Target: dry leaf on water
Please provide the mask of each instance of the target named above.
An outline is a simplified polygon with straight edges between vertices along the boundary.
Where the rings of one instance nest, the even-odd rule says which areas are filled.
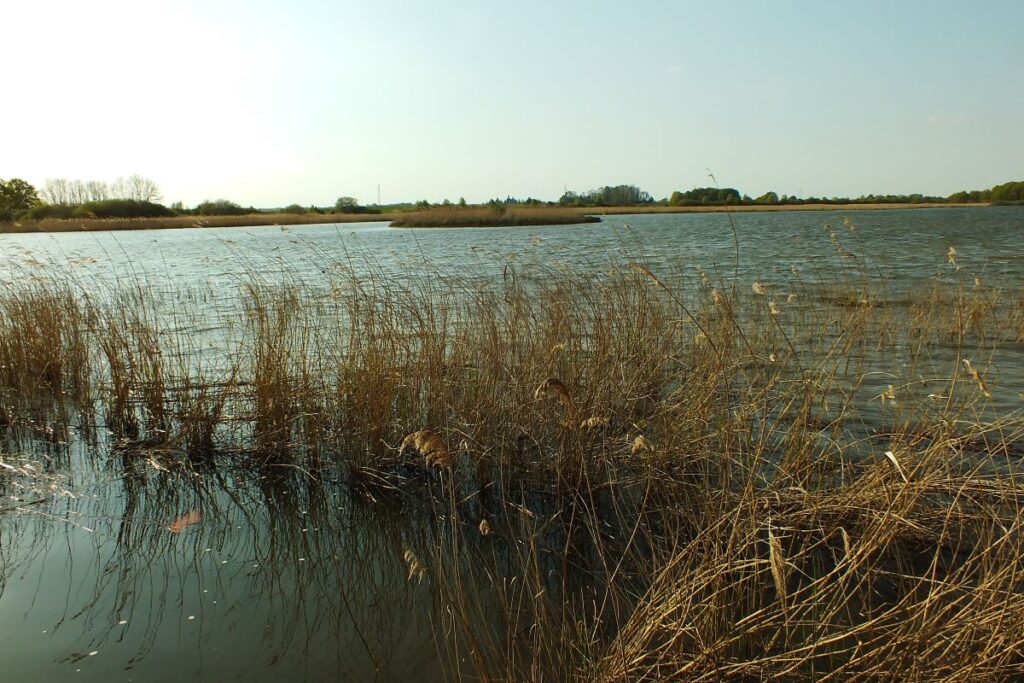
[[[202,521],[201,513],[196,510],[192,510],[178,517],[169,524],[166,528],[173,533],[180,533],[190,526],[198,524]]]

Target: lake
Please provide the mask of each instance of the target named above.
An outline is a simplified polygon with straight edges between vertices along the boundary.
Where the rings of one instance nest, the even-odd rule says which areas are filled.
[[[6,439],[0,457],[0,673],[1,680],[180,681],[446,680],[468,675],[484,641],[508,639],[499,619],[478,623],[478,643],[459,628],[462,616],[440,610],[441,569],[479,586],[498,579],[514,585],[519,556],[513,533],[477,531],[479,521],[503,519],[485,497],[452,503],[447,476],[401,471],[422,493],[389,505],[376,493],[355,494],[346,462],[265,462],[259,469],[220,459],[186,467],[158,455],[142,456],[96,423],[72,420],[66,434],[49,427]],[[795,272],[816,280],[869,278],[893,300],[909,299],[934,284],[1019,291],[1024,279],[1024,210],[1013,207],[876,211],[742,213],[730,219],[722,214],[656,214],[605,217],[601,224],[509,229],[391,229],[382,223],[0,236],[0,283],[8,293],[63,282],[94,301],[110,303],[141,289],[151,300],[165,333],[194,340],[197,356],[217,368],[218,353],[244,340],[246,314],[237,299],[254,282],[273,287],[292,287],[330,299],[339,272],[357,283],[433,280],[440,291],[468,294],[515,279],[541,283],[547,278],[598,273],[640,262],[671,288],[699,282],[702,272],[718,286],[762,284],[782,304]],[[539,560],[551,584],[529,588],[578,598],[599,595],[603,584],[586,561],[575,567],[560,565],[557,550],[570,542],[571,531],[561,526],[562,504],[552,493],[520,494],[513,517],[545,528]],[[901,379],[905,348],[864,349],[862,379],[852,394],[870,406],[846,432],[851,441],[870,438],[889,407],[871,397],[959,362],[956,352],[939,348]],[[1018,418],[1024,387],[1023,340],[1006,337],[988,359],[991,398],[977,416]],[[504,600],[480,590],[481,614],[500,610]],[[816,307],[816,287],[808,284],[797,304]],[[614,519],[607,521],[608,536],[627,535]],[[939,389],[920,388],[920,400]],[[639,499],[625,493],[626,508]],[[1002,314],[1013,317],[1013,299]]]

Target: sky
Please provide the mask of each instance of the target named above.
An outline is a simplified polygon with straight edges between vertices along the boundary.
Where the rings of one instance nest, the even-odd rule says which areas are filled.
[[[0,178],[20,177],[40,187],[48,177],[103,181],[138,173],[159,183],[166,203],[222,198],[259,207],[332,204],[341,195],[367,203],[388,202],[466,198],[470,203],[509,195],[554,200],[566,189],[584,191],[606,185],[635,184],[657,197],[716,182],[754,196],[769,190],[802,196],[856,196],[872,193],[948,194],[1024,178],[1024,1],[979,2],[909,1],[815,2],[545,1],[433,0],[413,3],[382,0],[35,0],[1,5]]]

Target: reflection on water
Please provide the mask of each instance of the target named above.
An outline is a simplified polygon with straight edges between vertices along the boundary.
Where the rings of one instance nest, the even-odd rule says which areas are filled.
[[[472,643],[458,642],[450,616],[438,611],[438,595],[452,590],[480,591],[477,638],[506,638],[507,614],[488,622],[510,596],[493,593],[493,582],[513,588],[523,580],[518,549],[505,532],[518,525],[544,526],[541,573],[551,580],[539,589],[599,599],[598,587],[590,587],[596,560],[582,543],[565,565],[566,532],[553,507],[539,497],[503,508],[483,492],[458,490],[440,474],[425,475],[415,491],[382,506],[361,495],[345,475],[330,471],[307,472],[293,466],[240,469],[227,462],[203,469],[170,471],[133,457],[99,467],[82,453],[64,455],[71,460],[55,471],[49,455],[5,461],[4,494],[10,505],[4,517],[0,571],[0,631],[5,637],[4,675],[13,680],[56,680],[77,672],[82,680],[444,680],[456,675],[451,668],[472,654]]]
[[[1,630],[5,635],[5,675],[14,680],[55,680],[79,669],[97,681],[130,670],[137,680],[180,680],[184,679],[297,680],[442,677],[432,633],[430,595],[425,586],[409,581],[402,557],[405,547],[429,547],[430,521],[386,519],[359,509],[336,487],[289,470],[248,475],[240,472],[158,472],[144,462],[98,471],[82,462],[66,491],[41,490],[25,496],[50,496],[50,500],[4,518]],[[174,530],[174,522],[190,515],[196,523]]]

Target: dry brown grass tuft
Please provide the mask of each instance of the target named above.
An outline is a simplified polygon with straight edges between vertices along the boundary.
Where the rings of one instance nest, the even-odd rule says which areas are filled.
[[[650,440],[643,435],[636,436],[631,445],[631,454],[636,455],[647,452],[648,453],[654,453],[654,446]]]
[[[580,427],[585,430],[593,430],[601,428],[607,428],[611,425],[609,418],[601,416],[593,416],[584,420],[580,423]]]
[[[564,409],[568,412],[571,412],[573,408],[573,402],[570,394],[564,383],[559,379],[555,377],[548,377],[542,384],[538,386],[534,393],[534,399],[539,400],[549,396],[557,396]]]
[[[404,438],[399,449],[400,455],[412,449],[416,450],[424,459],[424,463],[428,466],[447,468],[451,467],[453,463],[453,458],[448,448],[440,436],[430,430],[419,430],[408,435]]]

